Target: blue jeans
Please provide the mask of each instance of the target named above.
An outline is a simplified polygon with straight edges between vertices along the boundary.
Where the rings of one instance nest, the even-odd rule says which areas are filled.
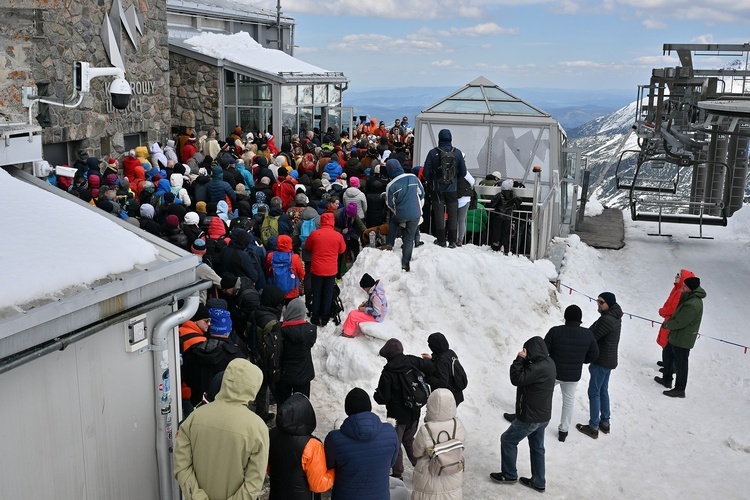
[[[593,429],[598,429],[601,422],[608,424],[610,420],[610,401],[608,391],[608,385],[611,371],[612,370],[593,363],[589,365],[590,379],[588,393],[590,405],[590,415],[589,426]]]
[[[387,244],[393,246],[395,243],[396,236],[399,230],[401,231],[402,243],[402,266],[406,266],[409,265],[412,255],[415,240],[415,236],[419,228],[419,221],[417,220],[405,221],[405,227],[401,228],[398,221],[395,216],[392,215],[389,222],[389,231],[387,237]]]
[[[503,476],[509,479],[517,479],[518,475],[516,466],[517,456],[517,447],[521,440],[528,437],[530,451],[531,473],[531,485],[540,488],[545,488],[545,461],[544,432],[549,422],[535,423],[526,423],[516,418],[501,436],[501,469]]]

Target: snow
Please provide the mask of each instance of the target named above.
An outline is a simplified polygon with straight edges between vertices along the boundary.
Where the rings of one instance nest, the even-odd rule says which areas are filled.
[[[584,215],[590,217],[601,215],[603,212],[604,208],[602,204],[595,195],[589,197],[586,203]]]
[[[158,253],[154,246],[96,211],[89,210],[54,194],[14,178],[0,168],[0,213],[3,213],[3,243],[0,247],[0,260],[3,264],[3,287],[0,287],[0,310],[26,303],[33,300],[53,298],[71,287],[81,287],[111,275],[130,271],[135,265],[151,263]]]
[[[316,378],[312,384],[312,401],[318,413],[317,435],[322,438],[343,415],[344,395],[356,385],[373,394],[385,360],[377,354],[387,338],[399,338],[408,354],[428,353],[427,338],[431,332],[443,331],[468,372],[469,386],[457,414],[469,431],[463,493],[469,499],[536,498],[538,494],[524,487],[493,484],[488,473],[500,470],[500,436],[508,426],[501,413],[514,411],[515,389],[509,382],[508,368],[525,341],[534,335],[544,336],[550,327],[563,323],[563,310],[572,303],[582,307],[586,327],[598,318],[594,297],[605,290],[615,293],[624,311],[618,368],[611,375],[612,433],[593,440],[572,428],[565,444],[556,440],[561,408],[560,390],[555,391],[552,419],[546,431],[547,498],[746,498],[743,480],[750,460],[750,431],[744,423],[750,413],[750,359],[741,348],[707,338],[712,337],[746,345],[744,312],[737,301],[744,300],[750,275],[746,246],[750,238],[750,208],[735,213],[727,228],[707,227],[703,232],[716,240],[687,238],[698,234],[697,226],[669,225],[670,238],[648,236],[656,224],[626,221],[626,246],[620,250],[595,250],[574,235],[556,242],[567,247],[560,274],[561,292],[549,282],[555,277],[554,265],[544,259],[533,263],[524,258],[503,256],[486,248],[469,245],[454,250],[437,247],[430,236],[422,235],[427,244],[415,250],[410,273],[401,272],[399,243],[393,253],[365,248],[343,280],[341,297],[348,311],[366,298],[357,281],[365,271],[384,282],[390,310],[384,323],[365,325],[369,335],[350,339],[338,336],[340,327],[330,325],[320,330],[314,351]],[[672,288],[673,276],[681,268],[691,269],[700,278],[707,293],[701,336],[692,352],[686,399],[673,399],[662,395],[663,388],[653,381],[661,351],[655,341],[659,325],[638,318],[659,319],[657,312]],[[577,389],[573,424],[588,422],[587,368]],[[520,443],[517,463],[520,476],[530,476],[528,445]],[[411,469],[406,459],[405,481],[410,485]],[[373,403],[375,411],[385,419],[385,409]]]
[[[192,46],[194,50],[200,53],[217,59],[230,61],[248,67],[271,73],[289,72],[311,74],[322,74],[329,73],[329,71],[304,62],[279,50],[264,48],[246,32],[242,31],[234,34],[203,33],[186,39],[185,43]]]

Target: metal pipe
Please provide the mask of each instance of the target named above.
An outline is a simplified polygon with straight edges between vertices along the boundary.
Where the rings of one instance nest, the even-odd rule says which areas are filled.
[[[171,373],[168,352],[168,333],[180,324],[190,319],[197,310],[200,302],[198,292],[186,298],[183,308],[171,313],[164,317],[155,325],[152,335],[151,347],[153,355],[154,383],[156,387],[156,402],[155,406],[156,430],[156,446],[160,496],[160,500],[171,500],[173,483],[171,462],[172,444],[172,396],[171,383],[174,379]]]
[[[535,165],[532,170],[535,175],[534,184],[533,204],[532,209],[532,241],[530,255],[530,259],[532,262],[536,260],[537,255],[538,235],[537,233],[539,225],[538,217],[539,211],[539,200],[541,192],[540,190],[541,186],[541,167]]]

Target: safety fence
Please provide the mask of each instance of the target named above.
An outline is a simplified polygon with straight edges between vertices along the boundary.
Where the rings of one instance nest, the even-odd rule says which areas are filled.
[[[706,334],[698,333],[698,338],[704,337],[713,340],[744,349],[744,354],[747,354],[750,347],[723,339],[718,338],[707,335]],[[662,322],[661,320],[656,320],[648,318],[631,313],[623,311],[623,315],[627,316],[631,319],[637,319],[650,322],[652,327],[657,326],[661,326]],[[559,286],[568,289],[571,296],[574,292],[587,298],[591,301],[596,301],[596,298],[562,283],[559,283]]]

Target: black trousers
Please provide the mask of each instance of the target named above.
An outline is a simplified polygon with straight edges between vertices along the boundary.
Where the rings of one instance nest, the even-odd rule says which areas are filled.
[[[312,274],[311,279],[311,285],[313,297],[313,308],[311,318],[314,323],[319,322],[324,323],[329,320],[331,310],[335,280],[336,276],[319,276]]]
[[[681,348],[668,343],[664,350],[664,380],[671,385],[673,374],[676,375],[675,384],[675,389],[684,391],[686,387],[688,376],[688,361],[690,349]]]
[[[458,208],[457,192],[443,192],[433,191],[432,199],[433,217],[433,234],[439,243],[443,245],[446,241],[446,221],[445,214],[447,211],[447,238],[449,243],[455,243],[457,238]]]

